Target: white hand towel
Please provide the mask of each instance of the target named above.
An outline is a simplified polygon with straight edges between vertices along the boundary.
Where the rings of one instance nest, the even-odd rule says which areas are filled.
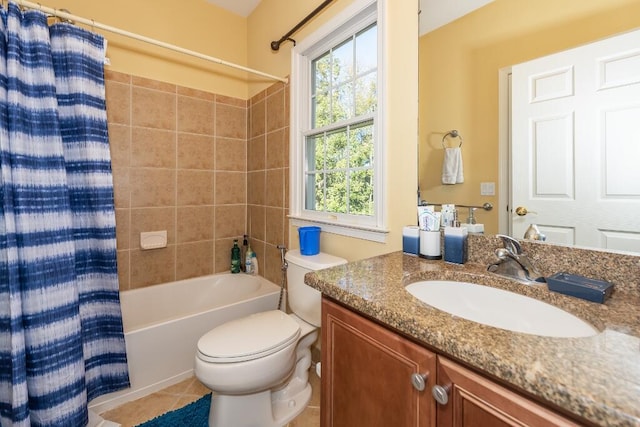
[[[445,150],[442,173],[442,184],[458,184],[464,182],[462,156],[460,147],[453,148],[446,148]]]

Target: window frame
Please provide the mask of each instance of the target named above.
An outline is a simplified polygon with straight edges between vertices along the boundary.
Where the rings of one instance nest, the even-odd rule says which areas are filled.
[[[322,227],[323,231],[378,242],[386,242],[387,230],[386,226],[385,155],[384,111],[385,107],[385,72],[383,52],[383,44],[386,35],[383,17],[384,0],[355,0],[352,4],[292,49],[291,96],[290,151],[290,212],[289,217],[293,226],[317,225]],[[305,209],[305,138],[319,130],[311,127],[312,102],[311,97],[312,81],[311,76],[313,60],[373,23],[377,24],[377,73],[376,77],[377,105],[376,111],[369,115],[374,121],[374,180],[374,207],[372,216],[340,214]]]

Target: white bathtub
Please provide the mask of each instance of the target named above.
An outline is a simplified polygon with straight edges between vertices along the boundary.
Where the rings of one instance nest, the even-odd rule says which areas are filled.
[[[239,274],[218,274],[126,291],[120,293],[131,388],[103,396],[91,402],[90,408],[98,414],[127,402],[147,395],[192,376],[197,341],[207,331],[227,321],[254,313],[277,308],[280,288],[262,277]]]

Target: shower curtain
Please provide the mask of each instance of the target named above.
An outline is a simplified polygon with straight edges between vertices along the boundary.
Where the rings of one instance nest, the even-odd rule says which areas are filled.
[[[117,281],[113,189],[107,130],[104,90],[104,47],[102,37],[67,23],[58,23],[48,27],[46,15],[36,10],[23,12],[12,2],[0,10],[0,401],[0,422],[1,426],[85,426],[88,421],[87,402],[98,396],[127,387],[129,383]]]

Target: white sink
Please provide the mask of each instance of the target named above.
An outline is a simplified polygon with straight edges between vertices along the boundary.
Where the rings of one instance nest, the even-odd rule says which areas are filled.
[[[452,281],[422,281],[408,285],[405,289],[415,297],[429,305],[453,315],[479,323],[511,331],[543,336],[556,337],[586,337],[598,334],[598,330],[589,324],[575,316],[556,307],[538,300],[508,291],[471,283]]]

